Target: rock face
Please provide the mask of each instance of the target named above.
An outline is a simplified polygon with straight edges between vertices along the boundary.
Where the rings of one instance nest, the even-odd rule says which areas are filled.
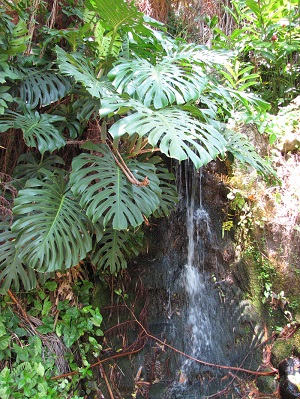
[[[300,398],[300,359],[297,357],[293,357],[283,360],[279,365],[279,369],[280,381],[279,388],[281,399],[295,399]]]
[[[226,188],[217,176],[215,169],[219,166],[212,162],[195,180],[186,182],[178,209],[158,226],[150,228],[148,254],[139,257],[128,270],[132,279],[141,280],[147,296],[147,323],[150,333],[162,341],[183,352],[204,362],[232,366],[241,366],[256,369],[260,361],[260,354],[254,349],[263,336],[258,316],[248,302],[242,299],[242,293],[235,283],[227,266],[233,260],[233,250],[230,238],[222,239],[222,225],[226,200]],[[143,351],[139,353],[135,361],[133,376],[141,366],[144,385],[148,387],[147,398],[152,399],[201,399],[220,391],[227,383],[227,371],[204,364],[199,364],[155,342],[148,342]],[[194,194],[194,208],[191,212],[190,189]],[[228,397],[233,397],[231,392]]]

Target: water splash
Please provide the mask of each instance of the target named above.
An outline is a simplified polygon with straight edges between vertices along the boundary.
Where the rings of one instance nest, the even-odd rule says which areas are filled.
[[[193,172],[191,177],[187,178],[186,190],[187,206],[187,215],[186,220],[188,244],[187,262],[183,269],[182,276],[182,280],[187,297],[187,301],[188,305],[187,310],[186,324],[190,339],[188,343],[189,347],[189,354],[194,357],[207,358],[213,351],[215,344],[213,338],[213,329],[211,313],[217,304],[212,300],[210,292],[211,288],[207,283],[208,276],[204,273],[205,251],[204,245],[206,240],[211,241],[213,236],[211,228],[209,215],[203,206],[202,200],[201,189],[202,172],[200,169],[199,173]],[[192,360],[185,360],[182,368],[182,372],[188,380],[188,375],[193,364]],[[196,201],[197,187],[198,189],[198,201]]]

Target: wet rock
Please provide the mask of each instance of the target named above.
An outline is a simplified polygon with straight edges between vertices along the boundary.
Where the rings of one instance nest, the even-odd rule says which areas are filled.
[[[300,358],[296,357],[291,357],[282,361],[279,365],[279,369],[280,381],[279,388],[281,399],[295,399],[300,398]]]

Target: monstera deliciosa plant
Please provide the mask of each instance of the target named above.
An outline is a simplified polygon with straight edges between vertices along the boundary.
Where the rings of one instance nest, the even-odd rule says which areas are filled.
[[[0,11],[1,32],[0,37],[0,127],[2,152],[7,157],[16,152],[9,153],[8,138],[19,145],[18,164],[14,166],[9,179],[2,172],[1,195],[8,209],[0,225],[0,278],[2,289],[7,290],[12,284],[17,291],[21,281],[26,291],[35,286],[37,275],[46,276],[51,272],[68,269],[87,259],[97,268],[115,273],[126,266],[126,257],[138,254],[142,248],[142,226],[151,217],[167,216],[177,203],[177,197],[173,174],[165,161],[169,158],[181,162],[189,158],[197,169],[219,156],[223,157],[229,152],[243,162],[249,163],[263,173],[272,172],[266,162],[259,157],[245,138],[224,128],[224,119],[235,109],[261,110],[267,108],[267,104],[236,86],[232,88],[221,72],[231,63],[231,55],[170,38],[159,23],[148,18],[123,0],[88,0],[64,10],[66,24],[59,27],[47,23],[37,32],[29,29],[32,24],[29,12],[18,3],[5,2]]]

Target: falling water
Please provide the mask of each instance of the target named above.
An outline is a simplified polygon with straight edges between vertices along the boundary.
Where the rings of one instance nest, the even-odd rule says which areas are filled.
[[[185,179],[186,185],[185,202],[186,206],[187,260],[182,270],[180,279],[186,299],[186,307],[183,318],[184,328],[184,352],[192,357],[208,363],[227,365],[238,365],[244,353],[235,344],[235,335],[234,331],[238,331],[239,325],[243,318],[241,315],[243,310],[237,302],[228,295],[227,302],[222,304],[222,290],[212,278],[212,274],[207,271],[207,263],[212,261],[216,239],[209,213],[203,205],[201,189],[202,171],[197,172],[187,167]],[[179,376],[179,382],[173,384],[172,393],[166,398],[202,399],[222,389],[224,373],[221,369],[198,363],[188,358],[182,358]],[[241,352],[235,353],[234,349]],[[213,264],[218,265],[217,260]],[[215,270],[216,275],[219,270]]]
[[[208,212],[203,208],[201,187],[202,171],[200,168],[199,173],[193,170],[189,172],[193,176],[186,176],[186,185],[187,215],[186,220],[188,243],[187,260],[182,273],[182,279],[187,297],[187,327],[190,333],[189,347],[189,354],[193,357],[211,361],[220,359],[220,348],[216,343],[214,338],[213,313],[218,305],[215,297],[211,295],[211,282],[208,281],[209,277],[204,271],[205,253],[205,239],[210,243],[214,240],[210,225],[211,224]],[[185,360],[181,370],[188,381],[188,376],[194,366],[193,360]]]

